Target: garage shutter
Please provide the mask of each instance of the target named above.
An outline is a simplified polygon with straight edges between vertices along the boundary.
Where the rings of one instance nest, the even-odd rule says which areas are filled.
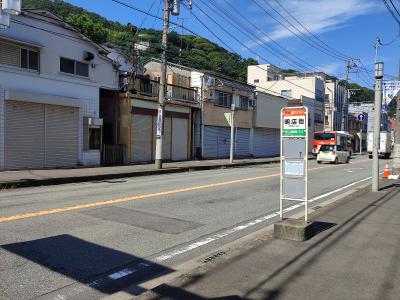
[[[227,127],[205,126],[204,131],[204,145],[203,154],[204,158],[221,158],[229,156],[230,148],[230,129],[231,128]]]
[[[174,118],[172,120],[172,160],[188,160],[188,119]]]
[[[5,169],[12,169],[35,168],[43,168],[45,165],[45,114],[44,104],[40,104],[15,101],[5,101]]]
[[[46,146],[46,167],[55,167],[62,166],[66,167],[76,166],[78,162],[78,150],[79,118],[79,109],[74,107],[59,106],[53,105],[46,105],[46,130],[45,128],[46,138],[45,142]]]
[[[144,115],[134,114],[132,118],[132,126],[131,137],[132,143],[131,147],[132,161],[135,162],[140,162],[151,161],[152,148],[152,138],[153,140],[152,127],[153,117],[150,115]]]
[[[259,157],[276,156],[280,154],[280,136],[279,129],[255,128],[254,130],[253,147],[253,154],[255,157]]]
[[[236,129],[235,146],[235,156],[239,156],[243,157],[251,155],[250,154],[249,147],[250,149],[250,129],[238,128]]]
[[[5,169],[22,169],[27,168],[32,169],[50,167],[65,167],[76,166],[78,162],[79,124],[79,109],[71,107],[59,106],[16,101],[6,101],[5,126]]]

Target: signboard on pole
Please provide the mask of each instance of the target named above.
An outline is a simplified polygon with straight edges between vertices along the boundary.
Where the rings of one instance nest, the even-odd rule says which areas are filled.
[[[232,112],[226,112],[228,113],[224,113],[224,116],[230,126],[232,126]]]
[[[308,206],[307,178],[308,152],[308,111],[307,107],[287,107],[282,109],[281,114],[281,165],[280,188],[280,212],[281,220],[283,217],[283,201],[295,201],[304,202],[305,210],[305,222],[307,222]]]
[[[305,138],[307,134],[306,129],[306,115],[304,114],[304,110],[300,109],[285,109],[287,110],[283,110],[283,127],[282,136],[287,138],[292,137],[301,137]]]
[[[395,96],[396,96],[400,89],[400,81],[385,81],[382,83],[383,87],[383,103],[385,104],[389,104]]]
[[[156,135],[157,137],[161,137],[162,133],[163,125],[163,117],[162,119],[163,114],[163,110],[160,106],[158,109],[157,117],[156,128]]]

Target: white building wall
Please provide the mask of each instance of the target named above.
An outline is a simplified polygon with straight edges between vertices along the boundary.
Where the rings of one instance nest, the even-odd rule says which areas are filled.
[[[5,92],[12,91],[43,95],[55,99],[53,104],[57,105],[58,97],[74,98],[80,101],[79,140],[79,157],[81,165],[100,165],[100,150],[83,152],[83,117],[90,117],[99,118],[99,106],[100,88],[116,90],[118,85],[118,73],[114,68],[111,61],[100,55],[96,46],[90,42],[83,40],[74,32],[53,24],[22,16],[13,16],[12,18],[27,24],[44,29],[40,30],[13,22],[9,29],[0,31],[0,38],[5,38],[17,42],[24,42],[40,46],[40,72],[27,70],[0,64],[0,169],[4,169],[4,108]],[[89,78],[60,73],[60,57],[83,61],[84,50],[93,53],[95,57],[90,63],[89,70]],[[46,30],[77,38],[66,38],[44,31]]]
[[[257,99],[256,106],[254,112],[253,124],[255,128],[256,127],[270,128],[279,129],[280,127],[280,119],[281,109],[287,105],[288,101],[284,98],[260,92],[257,92]]]

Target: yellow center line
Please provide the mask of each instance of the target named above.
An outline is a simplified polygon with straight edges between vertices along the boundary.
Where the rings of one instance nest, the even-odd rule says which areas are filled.
[[[2,223],[24,219],[37,217],[55,214],[63,212],[73,211],[77,210],[90,208],[109,205],[118,203],[127,202],[151,198],[161,196],[166,196],[174,194],[199,190],[224,186],[234,184],[271,178],[280,176],[280,173],[274,173],[276,174],[266,175],[242,179],[228,181],[197,186],[194,186],[178,189],[153,193],[133,196],[89,203],[46,210],[15,215],[10,216],[0,217],[0,223]],[[308,169],[311,171],[322,169],[330,168],[333,166],[324,166]],[[352,163],[360,163],[369,160],[362,160]]]

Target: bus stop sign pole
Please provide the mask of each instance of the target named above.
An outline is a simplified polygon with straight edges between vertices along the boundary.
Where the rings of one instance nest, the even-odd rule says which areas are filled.
[[[281,162],[280,166],[281,170],[280,179],[280,218],[283,219],[284,209],[283,201],[298,201],[304,203],[304,223],[307,224],[308,220],[308,133],[308,111],[307,107],[286,107],[281,110]]]

